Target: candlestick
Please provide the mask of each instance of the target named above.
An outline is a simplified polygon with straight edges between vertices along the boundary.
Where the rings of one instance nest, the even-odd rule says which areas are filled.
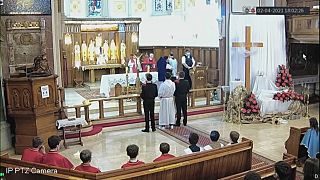
[[[128,67],[125,67],[125,73],[128,74]]]
[[[147,70],[148,74],[150,71],[150,67],[151,66],[147,65]]]

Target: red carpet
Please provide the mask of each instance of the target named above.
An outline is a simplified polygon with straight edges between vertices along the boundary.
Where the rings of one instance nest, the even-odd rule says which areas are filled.
[[[191,132],[197,133],[199,136],[199,138],[198,145],[203,147],[211,143],[211,139],[210,139],[209,135],[197,129],[193,128],[189,126],[182,126],[172,129],[167,129],[163,130],[159,129],[162,131],[173,137],[174,137],[188,144],[189,144],[189,140],[188,139]],[[273,163],[275,162],[258,154],[254,153],[253,152],[252,161],[252,169],[266,165],[268,165]],[[220,139],[220,142],[226,145],[227,144],[230,142]]]
[[[144,122],[144,117],[140,117],[134,119],[126,120],[115,122],[106,123],[98,124],[93,125],[93,129],[90,131],[81,133],[82,137],[91,136],[97,134],[101,132],[103,128],[108,127],[118,126],[132,124]],[[223,107],[218,107],[216,108],[212,107],[214,108],[200,110],[201,109],[188,112],[188,116],[193,116],[202,114],[206,114],[211,113],[223,111]],[[67,140],[68,139],[73,138],[77,138],[78,136],[78,134],[70,134],[66,135]],[[158,119],[157,115],[156,117],[155,116],[156,120]]]

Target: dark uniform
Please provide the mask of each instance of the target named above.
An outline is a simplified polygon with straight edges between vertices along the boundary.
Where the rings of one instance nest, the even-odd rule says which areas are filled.
[[[154,113],[155,97],[159,96],[158,95],[158,92],[156,84],[153,84],[152,82],[148,82],[142,86],[142,90],[141,95],[140,95],[143,100],[143,104],[145,117],[145,130],[148,131],[149,131],[149,119],[150,117],[152,131],[155,131],[155,122]]]
[[[190,88],[191,90],[192,86],[192,81],[190,76],[189,69],[188,69],[183,66],[183,70],[185,74],[185,79],[188,80]],[[193,63],[191,54],[189,57],[185,55],[184,54],[185,59],[185,63],[190,67],[192,67]]]
[[[187,95],[189,92],[190,86],[188,80],[184,79],[178,79],[180,80],[176,81],[176,89],[174,94],[175,98],[176,107],[177,113],[177,118],[176,125],[179,126],[180,126],[181,115],[181,111],[182,109],[183,117],[183,124],[186,125],[187,123]]]

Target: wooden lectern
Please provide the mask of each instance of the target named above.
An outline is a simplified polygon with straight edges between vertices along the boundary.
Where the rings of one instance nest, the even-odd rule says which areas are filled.
[[[57,76],[55,75],[44,77],[30,77],[10,78],[5,80],[6,96],[8,115],[14,119],[16,127],[15,130],[15,148],[16,154],[21,154],[24,148],[32,146],[32,138],[36,136],[40,136],[47,145],[47,139],[52,135],[56,135],[57,131],[55,123],[57,118],[55,117],[54,113],[58,111],[59,105],[57,87],[56,80]]]
[[[208,66],[197,66],[192,70],[190,70],[190,74],[192,82],[192,89],[199,89],[206,88],[207,86],[207,72]],[[205,97],[205,91],[198,91],[196,92],[195,93],[195,97]]]

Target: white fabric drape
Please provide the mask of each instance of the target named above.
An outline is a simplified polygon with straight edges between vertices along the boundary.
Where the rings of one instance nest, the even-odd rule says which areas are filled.
[[[240,81],[245,81],[245,60],[246,52],[244,47],[238,48],[232,47],[232,42],[245,42],[245,26],[251,26],[251,42],[263,42],[263,48],[255,47],[251,48],[250,58],[251,60],[251,89],[252,89],[256,75],[262,71],[265,77],[273,82],[275,81],[277,69],[278,65],[282,64],[286,64],[286,51],[285,46],[286,42],[285,35],[285,21],[284,16],[280,15],[271,16],[261,15],[231,15],[230,18],[229,45],[230,77],[230,81],[234,81],[236,79],[240,79]]]

